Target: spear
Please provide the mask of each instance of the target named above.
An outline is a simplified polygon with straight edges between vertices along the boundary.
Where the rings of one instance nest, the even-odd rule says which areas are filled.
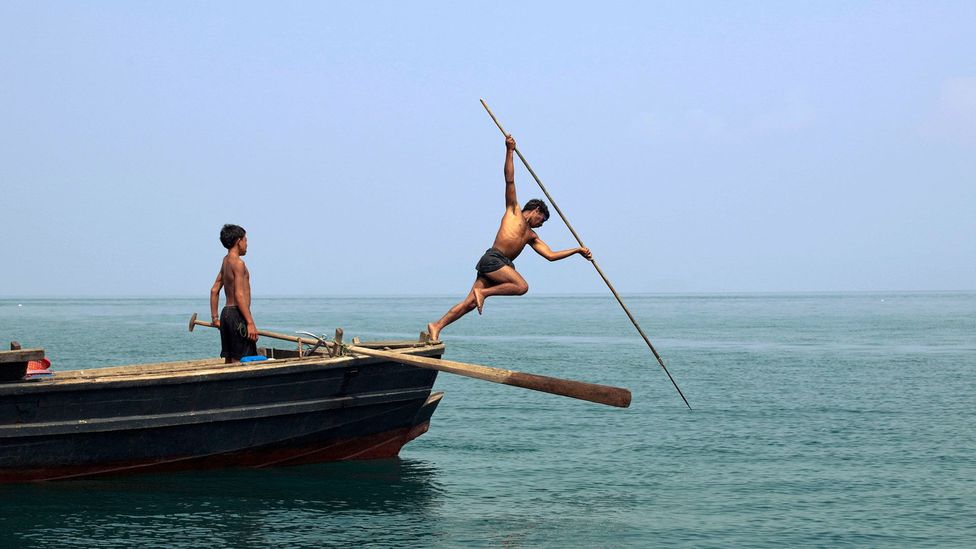
[[[595,260],[591,260],[591,262],[645,342],[688,408],[691,409],[690,404],[667,368],[662,358],[656,350],[646,334],[629,310],[616,290]],[[539,186],[581,247],[586,247],[580,237],[556,203],[540,179],[531,167],[516,145],[515,152]],[[507,137],[509,135],[489,108],[485,101],[481,99],[481,103],[500,131]]]

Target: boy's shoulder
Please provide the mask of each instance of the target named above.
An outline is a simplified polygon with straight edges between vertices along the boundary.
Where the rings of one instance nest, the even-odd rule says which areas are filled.
[[[234,256],[230,254],[226,254],[222,260],[222,268],[231,267],[235,267],[240,265],[244,265],[243,259],[238,256]]]

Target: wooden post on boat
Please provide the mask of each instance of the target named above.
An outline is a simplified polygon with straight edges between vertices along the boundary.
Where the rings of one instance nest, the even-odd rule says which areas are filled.
[[[27,372],[29,362],[43,359],[45,354],[43,349],[22,349],[19,343],[13,340],[10,344],[11,350],[7,351],[0,351],[0,382],[5,382],[18,381],[23,379]]]
[[[595,260],[589,260],[593,265],[641,336],[688,408],[692,409],[687,399],[668,370],[663,360],[654,347],[645,333],[624,303],[622,299]],[[515,151],[525,167],[533,177],[581,247],[585,247],[580,237],[556,203],[548,191],[520,151],[516,146]],[[508,134],[482,98],[481,103],[500,131],[507,137]]]
[[[413,356],[408,354],[368,348],[357,345],[343,346],[341,342],[343,333],[341,329],[336,329],[336,342],[325,342],[330,348],[343,348],[349,352],[366,356],[378,357],[401,363],[423,368],[436,370],[472,378],[544,392],[617,407],[629,407],[631,400],[631,393],[628,389],[526,373],[510,370],[434,358]],[[294,342],[301,339],[290,335],[258,330],[258,335]],[[216,328],[215,324],[198,320],[195,312],[191,317],[189,327],[191,333],[196,325]]]

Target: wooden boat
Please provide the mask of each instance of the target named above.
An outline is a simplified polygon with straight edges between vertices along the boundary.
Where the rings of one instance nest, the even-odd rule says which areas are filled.
[[[327,349],[302,358],[297,350],[268,349],[263,353],[274,360],[232,364],[213,359],[57,372],[53,378],[0,383],[0,482],[66,479],[112,474],[233,467],[255,468],[358,459],[395,457],[406,443],[424,433],[443,394],[430,391],[438,372],[402,364],[388,358],[362,355],[330,357]],[[445,350],[443,343],[395,341],[356,344],[363,349],[376,349],[409,356],[439,358]],[[10,360],[37,360],[36,350],[0,352]],[[24,376],[18,363],[15,373]]]
[[[52,380],[28,372],[27,362],[43,360],[41,349],[21,350],[16,342],[0,356],[0,401],[0,482],[70,479],[114,474],[233,467],[259,468],[345,460],[395,457],[406,443],[427,431],[432,414],[444,394],[430,392],[438,371],[618,407],[629,407],[632,394],[626,389],[441,359],[444,343],[428,341],[424,333],[419,342],[397,341],[343,344],[341,328],[331,342],[311,333],[311,339],[260,330],[259,335],[298,344],[296,350],[260,349],[265,360],[232,364],[213,359],[59,372]],[[187,328],[215,325],[198,320],[194,313]]]

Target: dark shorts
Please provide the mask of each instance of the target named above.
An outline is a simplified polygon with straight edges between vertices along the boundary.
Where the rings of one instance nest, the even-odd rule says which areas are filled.
[[[247,323],[236,306],[227,306],[222,309],[220,317],[220,331],[222,347],[220,357],[238,360],[245,356],[257,355],[256,342],[247,339]]]
[[[495,248],[489,248],[480,259],[476,266],[476,270],[481,277],[487,274],[498,270],[505,266],[510,266],[514,267],[513,261],[504,255],[502,252]]]

